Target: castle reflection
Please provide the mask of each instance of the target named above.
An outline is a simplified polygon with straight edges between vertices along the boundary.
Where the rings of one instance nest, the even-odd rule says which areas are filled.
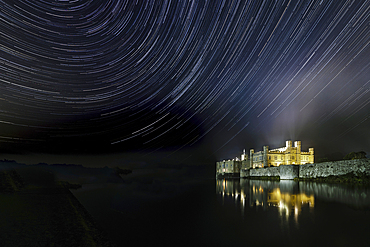
[[[267,210],[270,208],[276,208],[283,220],[293,216],[298,224],[298,217],[301,213],[306,207],[310,212],[314,210],[315,204],[315,200],[334,202],[342,203],[352,208],[363,210],[370,210],[370,186],[363,186],[359,187],[340,184],[332,184],[308,182],[298,182],[291,180],[272,181],[243,179],[221,179],[216,181],[216,191],[223,205],[228,202],[233,202],[240,209],[243,216],[246,207]]]
[[[277,207],[281,216],[289,217],[289,215],[298,216],[302,210],[302,207],[307,205],[308,207],[313,208],[315,204],[314,193],[304,193],[299,190],[299,183],[297,182],[285,180],[279,181],[268,181],[244,179],[238,180],[228,180],[224,179],[222,180],[217,180],[216,187],[217,192],[221,197],[223,203],[227,200],[233,200],[236,204],[240,203],[242,212],[246,206],[260,208],[266,210],[270,207]]]
[[[271,192],[269,193],[268,194],[267,202],[268,206],[274,206],[279,208],[280,215],[284,215],[289,216],[289,213],[294,213],[295,216],[299,215],[301,211],[304,204],[308,204],[309,206],[313,208],[314,206],[314,197],[313,195],[309,195],[309,196],[303,193],[292,194],[288,193],[282,193],[278,187]]]

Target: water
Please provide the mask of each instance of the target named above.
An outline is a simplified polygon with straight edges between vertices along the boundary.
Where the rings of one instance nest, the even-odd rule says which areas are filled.
[[[96,220],[111,240],[119,246],[140,246],[144,245],[177,246],[364,246],[370,246],[370,239],[368,235],[370,228],[370,188],[318,183],[286,181],[277,182],[256,180],[246,180],[185,179],[178,181],[155,180],[117,184],[84,185],[83,188],[72,192]]]

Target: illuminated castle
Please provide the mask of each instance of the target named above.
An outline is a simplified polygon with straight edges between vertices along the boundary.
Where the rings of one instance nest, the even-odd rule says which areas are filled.
[[[295,141],[292,147],[292,141],[286,141],[286,146],[280,148],[269,150],[269,146],[264,146],[262,151],[254,153],[253,149],[250,150],[250,168],[263,167],[277,166],[284,165],[302,165],[308,163],[314,163],[314,149],[310,147],[308,152],[301,151],[301,141]],[[245,156],[245,152],[242,156]]]
[[[240,174],[240,170],[244,169],[242,170],[253,168],[258,168],[275,166],[286,165],[301,165],[309,163],[314,163],[314,149],[310,147],[308,152],[301,151],[301,141],[295,141],[292,147],[292,141],[286,141],[286,146],[284,147],[269,150],[269,146],[264,146],[263,150],[255,153],[254,149],[250,149],[249,158],[244,149],[242,156],[241,154],[241,159],[237,158],[230,160],[226,160],[220,161],[216,163],[216,175],[227,175],[236,176]]]

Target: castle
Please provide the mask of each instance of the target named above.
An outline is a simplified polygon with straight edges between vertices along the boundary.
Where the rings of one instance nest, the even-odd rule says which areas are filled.
[[[249,158],[244,149],[243,153],[240,159],[236,158],[231,160],[226,160],[220,161],[216,163],[216,176],[222,175],[235,176],[239,176],[242,169],[243,170],[257,168],[276,166],[287,165],[301,165],[309,163],[314,163],[314,149],[310,147],[308,152],[301,151],[301,141],[295,141],[292,147],[292,141],[288,140],[286,143],[285,147],[278,148],[269,150],[269,146],[264,146],[263,150],[255,153],[254,149],[250,149]]]

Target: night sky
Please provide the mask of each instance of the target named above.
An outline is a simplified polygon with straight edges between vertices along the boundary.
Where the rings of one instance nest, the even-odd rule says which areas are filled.
[[[273,148],[284,146],[286,140],[301,140],[303,151],[313,146],[318,156],[341,156],[353,151],[370,151],[370,1],[340,1],[336,0],[302,1],[198,1],[48,0],[0,0],[0,150],[5,153],[96,154],[116,153],[163,154],[175,156],[184,153],[193,159],[203,156],[213,161],[235,157],[244,149],[261,150],[264,144]]]

